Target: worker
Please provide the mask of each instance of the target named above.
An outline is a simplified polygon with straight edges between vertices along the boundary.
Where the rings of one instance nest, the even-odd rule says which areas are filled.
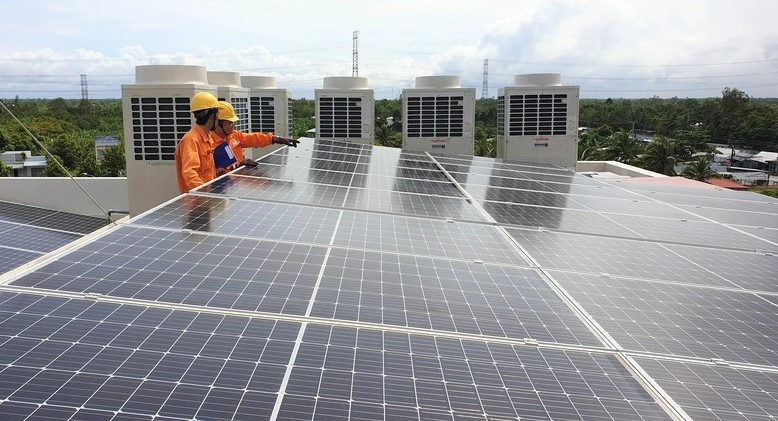
[[[182,137],[175,150],[175,167],[179,192],[184,193],[190,190],[210,181],[216,177],[216,171],[212,153],[214,145],[210,133],[216,125],[218,110],[218,99],[213,95],[206,92],[199,92],[192,97],[190,103],[190,109],[195,119],[195,123],[189,131]]]
[[[215,148],[226,140],[235,158],[235,164],[227,168],[217,168],[217,175],[242,165],[253,166],[258,165],[252,160],[248,159],[244,159],[243,148],[254,147],[264,147],[273,144],[283,144],[288,146],[297,147],[299,140],[268,133],[257,132],[253,133],[244,133],[235,129],[235,124],[239,119],[233,107],[229,102],[223,101],[218,101],[218,121],[214,130],[210,135]]]

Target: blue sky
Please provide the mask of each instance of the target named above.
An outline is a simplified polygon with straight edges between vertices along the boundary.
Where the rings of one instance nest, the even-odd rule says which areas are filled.
[[[654,1],[600,0],[554,1],[494,0],[477,2],[453,0],[337,1],[184,1],[2,0],[5,12],[1,26],[6,37],[0,47],[0,98],[81,97],[80,74],[86,74],[91,98],[120,98],[122,84],[134,83],[135,66],[150,64],[194,64],[218,71],[237,71],[244,75],[276,76],[279,87],[291,90],[295,98],[311,98],[324,77],[352,75],[352,32],[358,30],[359,76],[367,77],[378,98],[393,98],[412,85],[416,76],[459,75],[463,87],[475,87],[481,97],[484,59],[489,59],[489,96],[495,96],[499,87],[511,86],[515,75],[527,73],[561,73],[563,85],[580,85],[582,98],[718,97],[725,87],[739,88],[753,97],[778,97],[778,2],[763,0],[720,1],[716,0]]]

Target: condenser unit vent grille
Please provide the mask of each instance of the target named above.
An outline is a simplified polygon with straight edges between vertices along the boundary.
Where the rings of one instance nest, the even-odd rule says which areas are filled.
[[[144,97],[140,98],[134,97],[131,101],[133,154],[134,160],[145,161],[173,161],[177,142],[191,129],[192,121],[188,97],[178,97],[174,98],[168,97],[159,98],[153,97]]]
[[[235,126],[235,129],[242,132],[247,132],[249,127],[249,119],[248,98],[242,97],[236,97],[231,99],[231,104],[235,110],[236,114],[239,119]]]
[[[287,125],[287,134],[288,136],[292,136],[294,132],[293,129],[293,104],[294,100],[292,99],[288,99],[287,103],[288,103]]]
[[[533,94],[531,95],[512,95],[508,97],[508,134],[512,136],[539,135],[566,135],[568,114],[567,94]]]
[[[497,114],[497,134],[501,136],[505,134],[505,96],[498,96],[497,101],[497,105],[498,109]]]
[[[407,137],[462,137],[464,128],[464,96],[426,96],[424,97],[408,97],[407,102]]]
[[[319,120],[317,123],[317,136],[325,138],[362,138],[362,98],[358,97],[328,97],[319,99]]]
[[[275,98],[271,96],[267,96],[257,97],[251,97],[251,132],[261,132],[270,133],[275,132]]]

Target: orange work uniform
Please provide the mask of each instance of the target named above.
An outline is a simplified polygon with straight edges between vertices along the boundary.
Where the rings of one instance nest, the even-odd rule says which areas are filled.
[[[236,165],[240,165],[243,161],[244,157],[242,149],[252,147],[264,147],[272,144],[273,134],[271,133],[263,133],[259,132],[253,133],[245,133],[235,130],[226,138],[232,151],[236,158]],[[215,147],[222,143],[224,139],[220,138],[215,132],[211,132],[211,138]]]
[[[175,165],[178,185],[180,193],[184,193],[209,181],[213,180],[216,176],[216,170],[213,157],[213,151],[214,143],[208,132],[198,125],[196,125],[186,133],[176,147],[175,152]]]

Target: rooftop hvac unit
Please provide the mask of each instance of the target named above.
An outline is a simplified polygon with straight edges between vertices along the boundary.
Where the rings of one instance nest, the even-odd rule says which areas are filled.
[[[323,82],[323,89],[315,89],[315,97],[316,137],[322,139],[333,139],[365,144],[372,144],[374,139],[374,91],[367,87],[367,78],[361,77],[326,77]]]
[[[207,76],[209,84],[217,87],[217,100],[230,102],[240,120],[235,124],[235,129],[244,132],[248,132],[249,124],[249,111],[248,107],[249,89],[245,88],[241,85],[241,78],[239,72],[220,71],[208,71]]]
[[[205,67],[184,65],[145,65],[136,67],[136,84],[122,85],[122,100],[129,208],[131,215],[137,215],[178,195],[174,162],[175,147],[184,134],[191,129],[194,121],[189,109],[190,98],[196,93],[203,91],[217,95],[216,87],[208,85]]]
[[[498,89],[498,128],[496,148],[498,157],[510,160],[553,164],[570,168],[575,167],[577,159],[577,136],[579,105],[579,86],[561,86],[561,74],[529,74],[515,76],[515,86]]]
[[[459,76],[427,76],[415,78],[415,88],[402,90],[403,112],[403,149],[410,150],[458,154],[473,155],[475,107],[475,88],[461,88]]]
[[[256,132],[273,133],[279,136],[292,137],[292,106],[291,93],[284,89],[277,88],[275,77],[265,76],[244,76],[240,78],[242,86],[249,89],[249,132]],[[262,149],[257,155],[263,155],[284,146],[280,145],[272,145]],[[254,158],[253,150],[246,150],[246,158]]]

